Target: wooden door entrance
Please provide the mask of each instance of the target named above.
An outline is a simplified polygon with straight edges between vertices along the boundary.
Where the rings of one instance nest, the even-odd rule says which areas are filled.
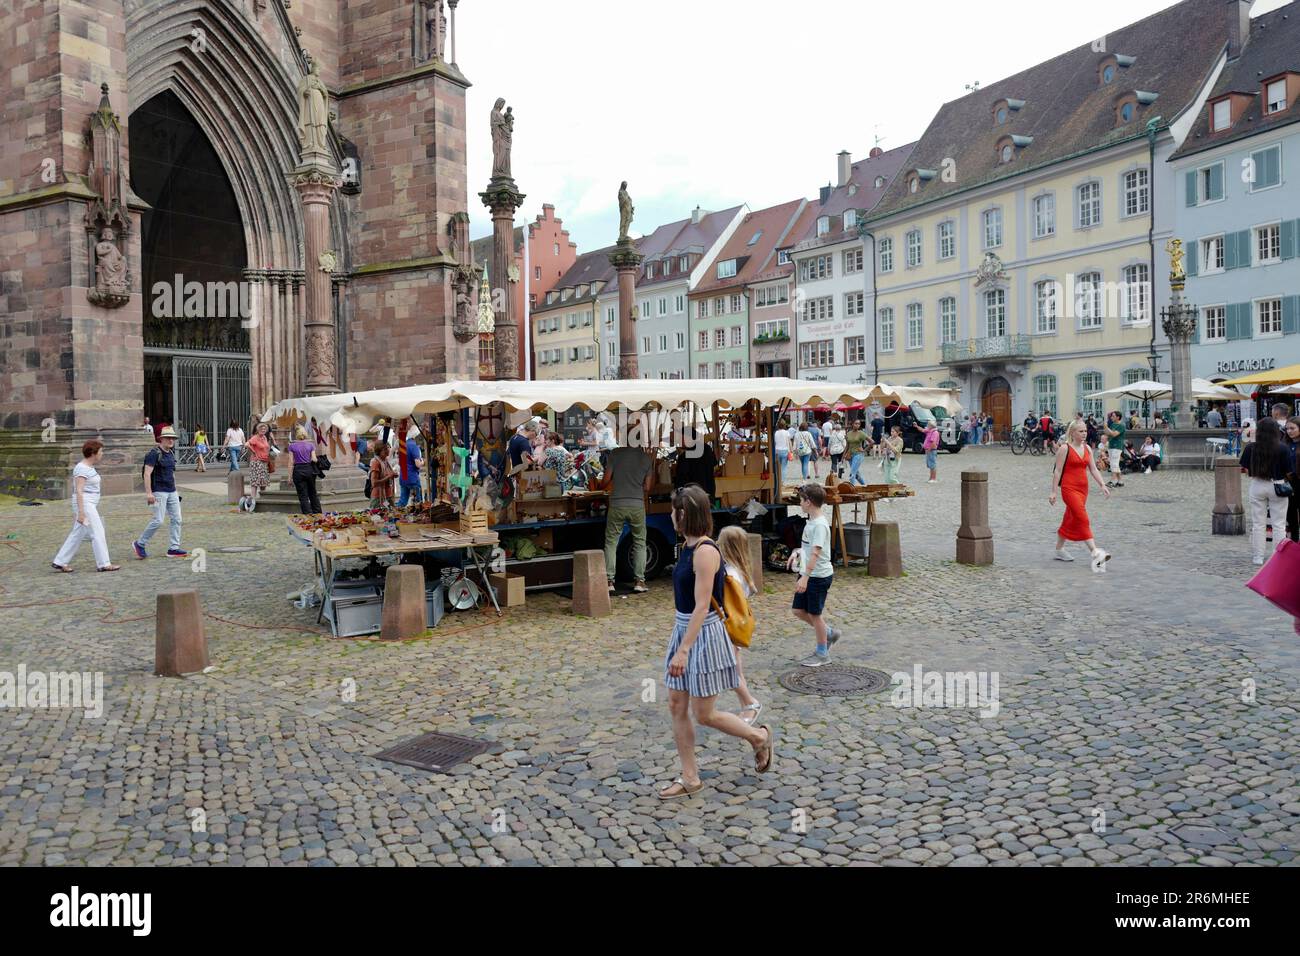
[[[995,423],[994,438],[1000,440],[1007,437],[1011,426],[1012,408],[1011,386],[1004,378],[995,377],[986,380],[981,390],[981,411],[983,415],[992,417]]]

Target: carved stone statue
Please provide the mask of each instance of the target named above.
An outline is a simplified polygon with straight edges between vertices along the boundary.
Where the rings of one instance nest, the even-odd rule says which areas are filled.
[[[514,120],[512,108],[505,108],[505,98],[498,98],[491,113],[490,119],[493,154],[492,179],[512,179],[510,158]]]
[[[1185,255],[1182,245],[1182,239],[1174,238],[1168,241],[1165,248],[1170,257],[1171,268],[1170,277],[1171,282],[1182,282],[1186,278],[1185,268],[1183,262]]]
[[[462,265],[455,272],[454,288],[453,334],[458,341],[467,342],[477,334],[477,306],[475,294],[478,283],[478,270],[472,266]]]
[[[312,61],[308,71],[299,83],[297,92],[299,105],[297,129],[303,160],[314,154],[330,155],[328,140],[329,102],[328,91],[319,76],[317,62]]]
[[[977,269],[975,283],[976,287],[989,283],[996,283],[1009,279],[1002,261],[994,252],[987,252],[982,263]]]
[[[629,231],[635,211],[631,198],[627,190],[627,182],[623,180],[618,195],[620,225],[618,241],[622,243],[629,242]]]
[[[121,296],[129,296],[130,292],[127,260],[118,247],[113,229],[105,226],[100,233],[100,240],[94,247],[95,254],[96,292],[101,299],[111,299]]]

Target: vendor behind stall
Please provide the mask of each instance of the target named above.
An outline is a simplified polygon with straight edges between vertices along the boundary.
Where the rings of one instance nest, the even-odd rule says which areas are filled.
[[[716,497],[715,482],[715,471],[717,464],[716,454],[708,442],[700,438],[695,428],[686,424],[683,428],[683,444],[677,450],[675,455],[674,488],[678,489],[691,484],[697,484],[703,489],[711,500]]]
[[[512,436],[507,446],[510,463],[510,473],[513,474],[532,466],[536,460],[533,453],[533,442],[538,432],[537,425],[531,421],[526,423],[522,431]]]

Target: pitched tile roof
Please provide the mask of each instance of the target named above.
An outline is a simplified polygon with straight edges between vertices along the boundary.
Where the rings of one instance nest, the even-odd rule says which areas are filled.
[[[717,212],[703,212],[697,224],[691,217],[661,227],[644,239],[645,247],[638,246],[638,250],[649,259],[659,259],[691,253],[702,254],[707,252],[721,235],[743,206],[737,206]],[[640,289],[671,281],[676,282],[689,275],[675,270],[667,276],[657,269],[653,278],[647,278],[643,268],[636,285]]]
[[[577,305],[593,302],[600,295],[609,291],[616,279],[616,273],[609,261],[609,254],[615,250],[614,245],[582,254],[577,257],[574,264],[550,290],[561,294],[554,303],[547,303],[548,296],[543,296],[530,311],[532,315],[555,310],[570,309]],[[564,290],[575,290],[581,285],[599,282],[603,283],[601,289],[594,291],[590,290],[581,297],[563,297]]]
[[[776,247],[808,203],[803,199],[797,199],[782,204],[753,212],[745,216],[736,230],[717,256],[715,263],[737,259],[737,274],[733,277],[718,279],[716,267],[709,270],[693,292],[715,291],[743,286],[776,262]]]
[[[1300,8],[1300,4],[1289,3],[1282,7],[1254,18],[1251,22],[1249,40],[1240,55],[1226,66],[1180,149],[1173,155],[1175,159],[1300,121],[1300,97],[1288,103],[1288,108],[1274,114],[1264,115],[1262,99],[1264,81],[1288,71],[1300,73]],[[1212,133],[1210,126],[1212,102],[1229,93],[1245,93],[1253,98],[1241,108],[1236,122],[1227,129]]]
[[[824,203],[810,203],[812,210],[799,232],[793,235],[787,245],[798,243],[803,248],[842,241],[846,238],[843,226],[843,213],[850,209],[871,211],[878,204],[907,162],[916,144],[910,143],[865,158],[851,165],[850,176],[845,184],[831,189]],[[830,230],[819,238],[816,232],[816,222],[823,216],[830,216]],[[877,180],[882,180],[881,186],[876,185]]]
[[[868,218],[870,222],[984,184],[1002,180],[1096,149],[1145,136],[1146,122],[1159,115],[1167,125],[1188,110],[1225,47],[1235,5],[1222,0],[1184,0],[1149,17],[1105,34],[1105,52],[1094,52],[1095,40],[943,105],[919,141],[906,167]],[[1133,120],[1117,126],[1115,107],[1121,96],[1139,91],[1158,93],[1156,101],[1137,105]],[[1010,163],[998,164],[998,142],[1008,135],[1033,138]],[[938,173],[914,194],[907,189],[907,173],[918,168]],[[1103,60],[1116,54],[1123,59],[1111,84],[1103,84],[1098,73]],[[1001,126],[995,123],[994,106],[1001,100],[1024,101]],[[945,160],[950,162],[954,181],[944,181]]]

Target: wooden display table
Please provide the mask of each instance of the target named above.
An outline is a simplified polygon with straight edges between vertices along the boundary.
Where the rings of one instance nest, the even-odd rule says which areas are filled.
[[[844,536],[844,527],[840,505],[849,504],[856,506],[863,503],[868,505],[867,524],[876,522],[875,501],[890,498],[915,497],[915,491],[907,486],[899,484],[855,486],[853,493],[835,493],[827,487],[828,496],[827,503],[831,510],[832,563],[836,562],[834,552],[838,549],[839,561],[842,567],[848,567],[848,554]],[[785,495],[782,500],[787,504],[798,505],[799,498],[797,493]]]

